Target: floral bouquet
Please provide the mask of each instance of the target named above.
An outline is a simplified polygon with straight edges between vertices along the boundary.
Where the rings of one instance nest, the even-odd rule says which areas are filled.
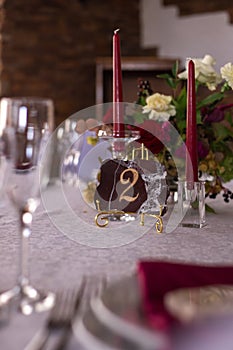
[[[233,63],[228,63],[221,67],[219,74],[215,69],[215,59],[209,55],[205,55],[204,59],[194,58],[196,86],[196,101],[198,144],[199,178],[206,181],[206,196],[213,198],[222,193],[225,202],[229,202],[233,197],[233,193],[223,185],[233,179],[233,96],[232,92],[233,86]],[[171,90],[171,94],[167,95],[157,92],[153,94],[148,81],[139,81],[138,99],[134,105],[128,103],[125,112],[125,128],[140,130],[140,138],[136,141],[144,144],[165,168],[167,173],[167,182],[171,191],[177,188],[179,160],[185,166],[186,117],[187,91],[187,68],[180,73],[177,61],[173,67],[171,73],[161,74],[158,78],[165,79]],[[111,133],[113,118],[113,113],[111,107],[103,117],[104,125],[99,126],[95,119],[93,129],[98,133],[99,128]],[[171,132],[171,124],[176,131],[176,135]]]
[[[228,63],[222,67],[219,74],[215,70],[215,61],[212,56],[207,55],[202,59],[192,59],[195,64],[197,125],[198,135],[198,149],[199,171],[200,178],[206,180],[206,195],[214,199],[221,191],[226,202],[233,198],[233,193],[224,186],[223,184],[233,179],[233,103],[228,102],[233,86],[233,65]],[[134,126],[140,130],[141,134],[140,142],[153,152],[167,170],[168,178],[176,180],[177,174],[176,166],[171,154],[160,140],[152,135],[156,135],[153,130],[164,134],[165,139],[167,136],[168,124],[172,124],[176,129],[185,143],[186,133],[187,75],[187,69],[179,74],[178,62],[174,64],[171,74],[165,74],[159,75],[160,78],[165,79],[171,89],[171,95],[165,95],[157,92],[153,94],[148,81],[140,81],[137,105],[139,104],[138,112],[127,116],[127,123]],[[176,145],[175,156],[184,158],[184,142],[179,146]],[[151,129],[151,133],[147,131]]]

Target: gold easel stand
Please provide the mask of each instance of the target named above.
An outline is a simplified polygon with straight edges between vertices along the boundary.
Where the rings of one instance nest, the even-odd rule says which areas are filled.
[[[129,213],[122,211],[114,210],[112,210],[108,211],[100,211],[96,214],[95,218],[95,222],[98,227],[103,228],[109,225],[109,217],[112,215],[121,217],[129,215],[131,216],[134,215],[135,217],[139,214],[135,213]],[[163,221],[161,216],[163,210],[163,206],[160,206],[160,211],[158,215],[154,214],[141,213],[140,216],[140,225],[144,227],[145,220],[145,216],[149,216],[154,218],[156,219],[155,223],[156,233],[161,234],[163,230]]]

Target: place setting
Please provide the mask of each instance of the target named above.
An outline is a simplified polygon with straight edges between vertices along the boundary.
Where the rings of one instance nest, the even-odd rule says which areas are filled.
[[[137,271],[134,275],[122,279],[108,286],[90,300],[90,304],[83,317],[78,316],[74,321],[73,329],[75,334],[81,343],[89,349],[98,349],[102,347],[108,349],[184,349],[188,334],[192,341],[203,342],[198,346],[202,349],[208,348],[212,343],[208,338],[203,336],[203,332],[211,332],[212,327],[219,327],[216,331],[223,342],[225,337],[230,338],[230,325],[232,321],[232,300],[233,296],[232,273],[232,267],[194,264],[187,264],[168,261],[148,261],[139,261]],[[220,326],[223,322],[225,330]]]

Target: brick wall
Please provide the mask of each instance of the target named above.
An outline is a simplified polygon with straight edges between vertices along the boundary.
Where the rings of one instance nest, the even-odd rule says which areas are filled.
[[[139,0],[111,0],[107,1],[85,0],[2,0],[0,10],[1,49],[0,53],[1,85],[1,96],[14,96],[31,95],[50,97],[55,101],[56,119],[57,125],[73,113],[79,110],[95,104],[95,60],[97,56],[110,56],[112,52],[112,38],[113,30],[119,27],[121,35],[122,55],[141,55],[140,48]]]
[[[120,27],[121,33],[122,55],[127,56],[134,56],[145,54],[140,48],[139,0],[110,0],[106,1],[92,0],[0,0],[0,96],[14,96],[31,95],[51,97],[54,101],[56,110],[56,125],[73,113],[79,110],[95,104],[95,60],[97,56],[110,56],[112,52],[112,34],[114,29]],[[201,3],[204,9],[207,3],[200,0],[188,2],[189,6],[187,11],[187,1],[181,0],[162,0],[165,5],[175,4],[180,7],[180,11],[192,13],[200,9]],[[215,5],[215,10],[219,7],[226,6],[227,0],[215,0],[210,3]]]

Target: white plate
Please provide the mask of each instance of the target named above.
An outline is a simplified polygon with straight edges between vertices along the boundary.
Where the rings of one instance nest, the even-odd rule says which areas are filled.
[[[143,314],[142,310],[140,293],[136,276],[122,280],[107,287],[102,294],[102,296],[92,299],[89,310],[85,314],[83,318],[77,318],[74,323],[74,332],[81,343],[89,350],[107,349],[128,350],[160,350],[168,348],[168,338],[164,334],[149,327]]]
[[[171,292],[167,293],[164,298],[164,302],[167,309],[172,315],[178,319],[183,322],[189,322],[193,320],[202,318],[219,316],[222,315],[233,314],[233,286],[223,285],[214,285],[210,286],[191,288],[181,289]]]

